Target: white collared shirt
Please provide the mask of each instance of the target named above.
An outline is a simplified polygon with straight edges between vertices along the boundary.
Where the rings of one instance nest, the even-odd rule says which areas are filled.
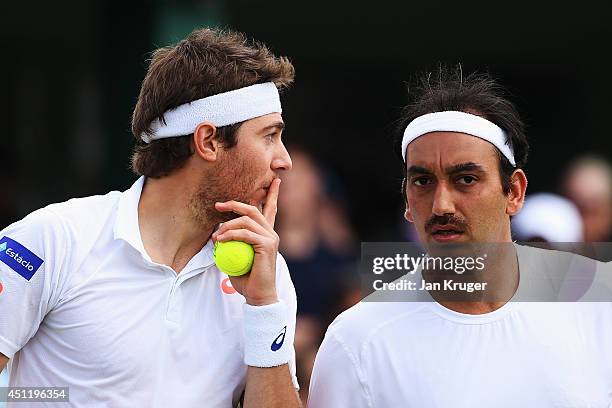
[[[191,259],[179,274],[167,266],[153,262],[144,249],[138,225],[138,205],[144,182],[143,176],[129,190],[67,201],[38,210],[0,232],[0,250],[7,244],[0,256],[0,352],[11,359],[10,385],[69,387],[70,405],[78,407],[228,407],[236,404],[245,387],[247,366],[243,362],[243,306],[245,299],[233,289],[227,278],[213,263],[211,240]],[[277,294],[289,307],[288,344],[293,344],[297,306],[295,292],[285,261],[279,254],[277,258]],[[295,387],[295,356],[289,364]],[[55,408],[62,404],[50,403]]]

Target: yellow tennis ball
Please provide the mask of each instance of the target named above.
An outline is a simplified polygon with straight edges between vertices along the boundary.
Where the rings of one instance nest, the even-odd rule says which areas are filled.
[[[232,276],[240,276],[250,272],[254,259],[254,251],[251,245],[241,241],[231,241],[221,242],[217,241],[214,248],[213,257],[216,264],[219,269],[226,274]]]

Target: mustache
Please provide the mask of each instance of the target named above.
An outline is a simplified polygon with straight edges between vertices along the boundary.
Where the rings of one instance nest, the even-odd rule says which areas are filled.
[[[425,223],[425,230],[430,233],[432,228],[437,225],[449,225],[459,228],[457,229],[465,230],[467,227],[467,221],[461,217],[456,216],[451,214],[446,214],[442,216],[434,215]]]

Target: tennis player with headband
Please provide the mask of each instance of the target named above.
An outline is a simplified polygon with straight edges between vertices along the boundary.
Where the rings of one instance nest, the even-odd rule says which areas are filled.
[[[487,258],[486,270],[499,270],[504,281],[502,297],[482,298],[477,293],[466,301],[452,301],[429,289],[419,298],[408,293],[402,302],[386,302],[377,292],[339,316],[329,328],[317,355],[311,379],[308,406],[312,408],[341,407],[411,407],[432,408],[547,407],[610,406],[612,391],[612,324],[612,303],[530,301],[518,303],[508,300],[530,288],[528,282],[549,282],[536,274],[559,274],[566,263],[563,255],[511,243],[510,218],[522,208],[527,184],[524,167],[528,148],[521,120],[512,104],[503,96],[501,88],[489,77],[473,75],[464,78],[459,68],[456,73],[445,71],[425,77],[412,104],[405,109],[400,153],[404,163],[405,219],[414,223],[420,239],[426,247],[448,247],[448,243],[498,243],[495,248],[507,248],[503,264]],[[421,271],[424,277],[430,270]]]
[[[69,387],[70,407],[226,407],[241,404],[246,407],[299,407],[293,343],[297,303],[287,266],[277,251],[279,242],[274,226],[281,174],[293,165],[281,138],[284,126],[279,91],[293,82],[294,68],[287,58],[274,56],[263,44],[251,42],[236,32],[198,29],[176,45],[158,49],[153,54],[133,115],[132,131],[138,140],[132,158],[133,171],[140,177],[128,191],[71,200],[38,210],[0,232],[0,280],[4,289],[0,296],[0,369],[10,360],[10,386]],[[218,270],[212,258],[213,241],[242,240],[252,245],[256,254],[250,275],[229,278]]]

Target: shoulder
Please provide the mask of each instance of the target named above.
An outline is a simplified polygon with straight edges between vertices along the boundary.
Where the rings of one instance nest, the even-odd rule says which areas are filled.
[[[53,214],[65,225],[68,230],[79,235],[86,234],[90,234],[98,230],[101,224],[105,224],[108,220],[115,212],[122,193],[116,191],[112,191],[104,195],[98,195],[71,199],[64,202],[52,204],[42,209]]]
[[[519,261],[532,266],[545,266],[566,265],[570,262],[587,263],[592,263],[596,264],[601,262],[580,254],[579,251],[587,249],[587,244],[574,244],[552,243],[553,248],[543,248],[532,246],[515,244]],[[577,245],[576,249],[572,245]]]
[[[607,270],[611,272],[610,263],[601,262],[596,259],[596,249],[588,247],[588,244],[554,244],[556,249],[549,249],[534,247],[523,245],[515,245],[518,254],[519,266],[523,272],[525,271],[531,274],[537,273],[547,275],[553,278],[559,279],[559,277],[591,277],[596,271],[603,270]],[[581,251],[587,253],[588,256],[582,255]],[[578,245],[574,249],[573,245]]]
[[[538,300],[544,300],[594,302],[602,302],[610,304],[609,301],[612,297],[612,263],[598,261],[595,247],[584,244],[553,244],[555,249],[546,249],[521,245],[516,245],[521,275],[528,284],[521,284],[521,289],[526,296],[536,295]],[[577,251],[589,256],[585,256],[570,251]]]
[[[31,253],[45,262],[49,273],[51,268],[58,271],[66,269],[75,258],[75,254],[90,241],[94,243],[101,228],[107,220],[110,209],[114,206],[120,195],[117,191],[106,195],[75,199],[60,203],[52,204],[31,213],[22,219],[10,225],[0,232],[0,240],[14,243],[26,253]]]
[[[427,315],[429,308],[426,304],[414,302],[376,302],[362,301],[338,316],[328,329],[315,361],[311,382],[311,394],[315,394],[317,403],[313,406],[374,406],[372,394],[369,385],[376,372],[373,367],[381,361],[376,351],[386,352],[397,350],[397,345],[403,343],[405,334],[409,332],[418,333],[417,321]],[[330,405],[330,400],[337,403]]]
[[[105,223],[116,207],[121,193],[114,191],[104,195],[100,195],[81,198],[75,198],[64,202],[52,204],[32,212],[20,220],[6,227],[2,232],[17,231],[25,235],[39,235],[43,232],[65,238],[67,234],[87,234],[97,230],[96,226]]]
[[[102,195],[98,195],[80,198],[74,198],[64,202],[49,205],[41,210],[51,213],[63,227],[65,244],[70,249],[69,260],[71,264],[78,265],[87,255],[96,244],[102,244],[107,241],[101,238],[105,232],[112,231],[117,212],[118,203],[122,193],[115,191]]]
[[[363,350],[384,339],[388,336],[393,337],[399,332],[406,330],[412,331],[413,327],[424,313],[428,313],[429,309],[425,303],[417,302],[371,302],[366,300],[359,303],[339,315],[329,327],[326,334],[326,340],[335,341],[343,345],[346,351],[351,353],[358,359]]]

